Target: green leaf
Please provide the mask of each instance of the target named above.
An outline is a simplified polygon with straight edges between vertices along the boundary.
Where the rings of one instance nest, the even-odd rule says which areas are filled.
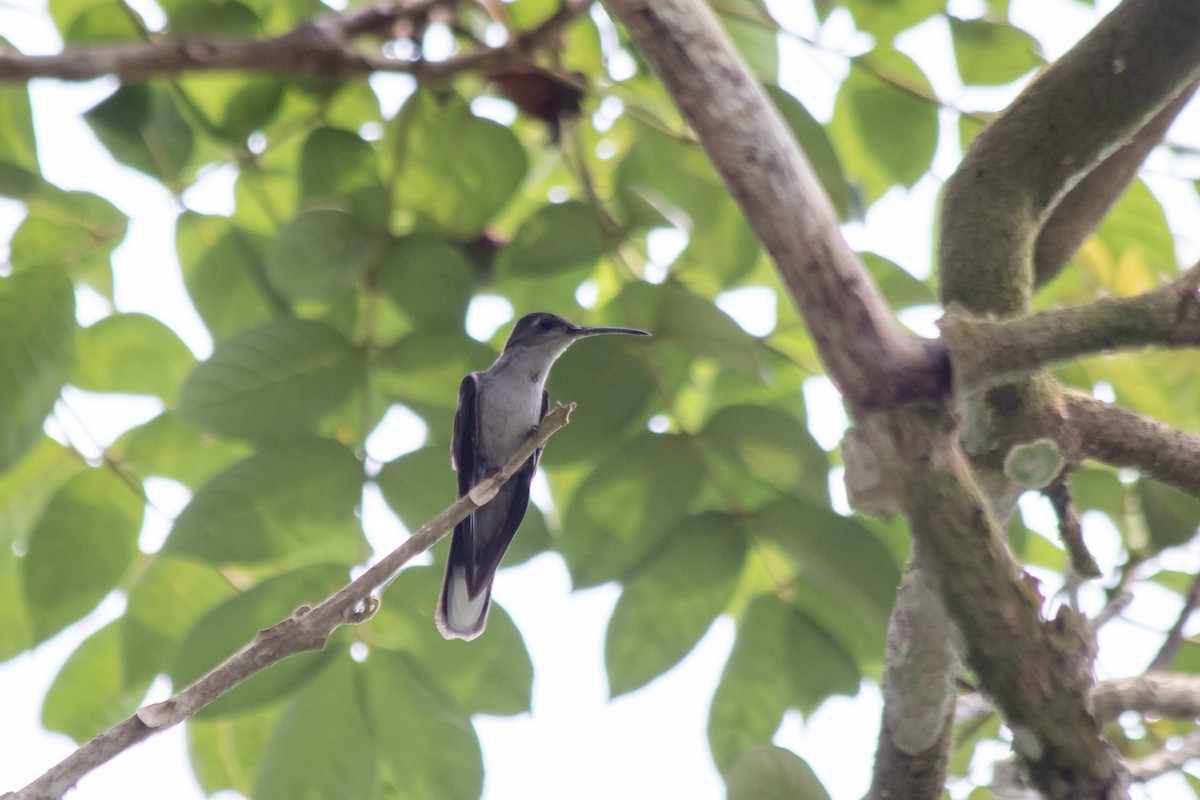
[[[334,208],[348,212],[371,228],[380,229],[385,228],[390,200],[381,179],[377,154],[373,146],[354,132],[323,127],[314,129],[305,140],[301,153],[300,174],[301,195],[309,206]]]
[[[260,18],[249,8],[236,0],[178,0],[169,11],[169,32],[176,37],[200,37],[217,34],[224,37],[245,38],[260,36],[263,32]]]
[[[752,268],[760,253],[758,241],[746,223],[739,209],[717,178],[709,161],[699,146],[644,125],[637,125],[635,141],[616,170],[616,194],[626,212],[627,223],[637,227],[676,227],[688,233],[688,245],[670,268],[696,282],[704,282],[714,288],[724,288],[742,277]]]
[[[778,86],[769,84],[765,87],[769,96],[788,125],[816,174],[840,219],[845,220],[849,217],[848,184],[842,169],[841,163],[825,129],[794,96]]]
[[[245,591],[226,600],[205,613],[183,639],[169,671],[173,686],[179,689],[193,682],[253,639],[257,633],[281,621],[302,605],[315,605],[349,581],[346,566],[321,564],[305,567],[269,578]],[[332,643],[323,651],[300,653],[256,674],[197,713],[205,717],[238,714],[267,705],[292,691],[298,685],[311,679],[332,656],[337,648]]]
[[[70,276],[108,298],[112,298],[113,283],[111,254],[126,232],[127,218],[107,201],[95,195],[82,192],[63,192],[43,183],[37,192],[27,200],[29,211],[13,236],[11,257],[14,273],[42,269],[61,272],[65,269]]]
[[[550,467],[586,459],[594,462],[621,444],[625,435],[644,427],[648,403],[656,388],[654,375],[644,357],[651,343],[641,337],[617,336],[599,336],[580,343],[556,363],[546,385],[552,401],[575,402],[578,406],[569,426],[556,434],[544,453],[543,463]]]
[[[853,659],[805,615],[772,595],[762,595],[751,603],[739,624],[733,651],[722,675],[712,702],[708,726],[708,736],[714,759],[719,769],[728,769],[739,755],[755,745],[769,744],[786,710],[795,706],[808,713],[833,693],[853,694],[858,690],[859,673]]]
[[[1096,231],[1075,256],[1074,263],[1082,269],[1093,284],[1121,296],[1130,296],[1153,290],[1159,286],[1161,276],[1177,274],[1174,239],[1160,203],[1143,181],[1139,179],[1132,182]]]
[[[711,358],[722,366],[756,381],[762,381],[764,369],[758,340],[749,334],[705,297],[674,286],[636,283],[625,287],[625,297],[638,306],[640,313],[632,318],[647,321],[639,326],[653,333],[655,345],[673,345],[692,358]]]
[[[380,241],[359,219],[344,211],[317,209],[304,212],[283,226],[267,251],[266,270],[271,283],[290,300],[325,299],[355,284],[377,259],[380,251]]]
[[[710,0],[710,4],[717,12],[718,19],[756,77],[764,83],[774,83],[779,77],[778,26],[771,17],[762,0]]]
[[[983,19],[965,20],[948,16],[959,74],[965,85],[996,85],[1009,83],[1044,64],[1039,42],[1029,34],[1009,24],[996,23]]]
[[[158,554],[130,589],[125,614],[119,619],[121,637],[125,687],[148,681],[171,665],[182,639],[203,614],[235,592],[228,579],[210,565]]]
[[[1155,551],[1182,544],[1195,536],[1200,525],[1200,500],[1156,481],[1144,479],[1138,483],[1142,512],[1145,518],[1151,543]]]
[[[790,751],[773,745],[761,745],[744,752],[724,774],[727,790],[727,800],[829,800],[829,795],[807,762]]]
[[[38,184],[40,172],[28,90],[26,86],[11,85],[0,88],[0,195],[18,198],[24,197]]]
[[[202,789],[209,795],[228,789],[235,791],[246,797],[253,797],[254,780],[266,750],[275,732],[281,711],[281,706],[277,705],[223,719],[189,719],[186,726],[189,759],[196,778]]]
[[[361,497],[363,476],[361,463],[348,448],[336,442],[314,439],[285,446],[263,450],[223,471],[201,487],[176,520],[162,551],[214,563],[252,563],[281,558],[327,559],[355,563],[361,543],[360,526],[354,512]]]
[[[668,529],[688,512],[690,503],[699,491],[703,474],[691,444],[681,436],[643,433],[628,441],[611,455],[598,463],[570,501],[564,515],[564,536],[560,544],[576,588],[593,586],[625,575],[655,549]]]
[[[893,0],[849,0],[846,5],[853,15],[858,29],[872,34],[880,39],[889,40],[897,33],[912,27],[934,15],[944,11],[945,5],[941,0],[910,0],[898,3]]]
[[[449,448],[442,446],[430,446],[406,454],[383,465],[375,479],[388,504],[410,531],[415,531],[455,501],[457,489],[456,477],[451,468]]]
[[[431,234],[418,232],[393,241],[384,253],[379,276],[379,286],[394,304],[420,329],[450,335],[462,333],[465,316],[472,294],[473,270],[465,252],[459,247]]]
[[[405,658],[385,651],[374,651],[366,663],[366,676],[369,689],[368,711],[374,723],[373,729],[379,746],[384,768],[393,786],[403,797],[413,800],[473,800],[481,795],[483,784],[483,765],[478,739],[468,717],[447,708],[423,687]],[[344,797],[346,793],[339,791],[336,796]]]
[[[912,186],[929,170],[938,140],[938,109],[936,103],[914,96],[914,92],[932,97],[932,90],[926,77],[912,60],[897,51],[876,49],[854,66],[838,92],[830,133],[837,144],[845,171],[862,186],[869,205],[895,184]]]
[[[118,439],[109,450],[109,454],[137,475],[169,477],[195,489],[214,474],[251,454],[251,450],[245,444],[219,439],[201,431],[180,419],[176,414],[166,412],[145,423],[130,429]]]
[[[126,10],[112,4],[95,2],[84,8],[65,25],[60,24],[65,45],[95,45],[134,40],[138,38],[139,32]]]
[[[180,114],[170,93],[165,89],[149,83],[126,84],[103,101],[85,113],[84,117],[96,135],[118,162],[157,178],[173,188],[179,186],[192,155],[194,146],[192,130]]]
[[[168,401],[173,400],[185,376],[196,363],[191,352],[174,331],[153,317],[136,313],[124,313],[107,317],[82,330],[78,338],[76,364],[70,381],[80,388],[91,391],[157,395]]]
[[[377,796],[379,776],[377,763],[383,743],[369,728],[370,708],[364,707],[365,689],[360,667],[343,655],[333,665],[297,695],[284,712],[261,762],[253,794],[255,800],[325,800],[334,797],[350,800],[372,800]]]
[[[891,308],[898,310],[914,306],[937,304],[938,300],[929,286],[889,259],[872,252],[861,252],[860,257]]]
[[[72,285],[60,269],[43,268],[19,272],[0,281],[0,470],[9,467],[40,437],[44,420],[52,409],[72,365],[75,327],[75,297]]]
[[[777,543],[797,571],[791,602],[838,641],[839,645],[864,664],[882,664],[884,638],[900,576],[898,562],[883,542],[856,518],[842,516],[826,508],[790,496],[764,508],[745,523],[765,539]]]
[[[444,427],[447,458],[449,453],[449,435],[461,381],[468,372],[484,369],[499,355],[492,348],[459,332],[454,334],[431,333],[417,331],[403,337],[381,354],[375,363],[372,377],[378,389],[391,399],[413,407],[424,408],[430,407],[448,410],[449,414]]]
[[[107,468],[88,469],[70,479],[53,497],[29,537],[28,550],[22,562],[24,592],[37,640],[41,642],[86,614],[115,587],[134,557],[144,509],[138,485],[130,485]]]
[[[612,697],[636,690],[676,665],[697,643],[719,613],[725,609],[734,592],[745,559],[746,542],[733,517],[711,512],[680,520],[667,535],[647,567],[627,582],[608,624],[604,657]]]
[[[511,242],[500,251],[496,264],[497,273],[504,276],[537,278],[593,264],[608,250],[605,238],[599,226],[595,211],[588,204],[572,200],[562,203],[544,205],[524,220],[518,228]]]
[[[371,623],[371,645],[402,653],[423,684],[437,696],[446,698],[463,714],[513,715],[529,711],[531,702],[533,666],[519,630],[501,605],[492,601],[485,635],[470,643],[444,640],[433,623],[435,607],[439,597],[443,570],[437,567],[407,568],[387,590],[387,600]]]
[[[281,108],[287,83],[276,75],[250,75],[228,72],[216,73],[192,73],[175,79],[195,111],[203,115],[206,132],[240,147],[244,147],[249,136],[271,122]],[[219,2],[220,6],[230,9],[238,7],[237,2]],[[256,38],[256,34],[238,34],[243,38]]]
[[[201,317],[216,341],[224,340],[248,327],[272,320],[272,309],[268,302],[267,281],[259,244],[254,235],[238,227],[227,217],[202,215],[188,210],[179,216],[176,225],[176,246],[188,294]]]
[[[799,419],[778,409],[759,405],[737,405],[721,409],[710,419],[701,435],[704,443],[731,458],[749,475],[783,492],[800,494],[817,503],[828,504],[828,457],[812,437]]]
[[[401,209],[414,215],[423,226],[458,239],[469,240],[475,237],[504,206],[519,186],[526,172],[526,153],[512,132],[500,124],[474,116],[460,95],[449,92],[418,91],[407,102],[396,119],[395,169],[396,202]]]
[[[220,435],[262,443],[294,441],[309,435],[323,417],[346,401],[359,383],[362,365],[358,352],[342,334],[327,325],[314,321],[291,319],[278,321],[244,332],[219,345],[208,360],[195,367],[182,387],[178,412],[182,418]]]
[[[149,676],[131,685],[125,681],[122,670],[120,625],[119,620],[108,624],[84,640],[67,659],[46,694],[42,710],[42,724],[46,729],[66,734],[79,744],[86,741],[128,716],[136,707],[150,685]]]

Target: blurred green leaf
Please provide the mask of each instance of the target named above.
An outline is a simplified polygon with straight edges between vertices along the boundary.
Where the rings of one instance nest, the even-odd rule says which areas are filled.
[[[0,470],[9,467],[41,436],[43,422],[52,409],[73,362],[75,325],[75,297],[72,285],[60,269],[47,267],[19,272],[7,278],[0,278],[0,422]]]
[[[253,563],[274,559],[326,559],[354,563],[361,550],[360,526],[354,512],[361,498],[363,476],[361,463],[347,447],[328,440],[315,439],[263,450],[221,472],[200,488],[176,520],[162,551],[214,563]]]
[[[1092,284],[1120,296],[1129,296],[1153,290],[1158,287],[1162,275],[1174,275],[1178,272],[1173,237],[1161,205],[1142,180],[1133,181],[1108,214],[1095,233],[1087,240],[1074,257],[1074,262],[1085,274]]]
[[[291,301],[327,298],[339,291],[353,286],[377,260],[381,249],[381,242],[359,219],[344,211],[328,209],[317,209],[304,212],[283,226],[267,250],[265,263],[267,274],[273,286]]]
[[[176,246],[188,293],[200,316],[216,341],[226,339],[250,326],[266,322],[272,318],[272,308],[268,301],[267,282],[260,245],[253,235],[239,228],[227,217],[203,215],[188,211],[180,215],[176,224]]]
[[[43,641],[86,614],[115,587],[134,557],[144,508],[140,486],[116,475],[108,468],[95,468],[76,474],[54,495],[29,537],[28,550],[22,562],[24,593],[37,641]]]
[[[761,745],[748,750],[738,757],[724,775],[727,789],[727,800],[829,800],[829,795],[807,762],[789,750],[772,745]]]
[[[124,686],[135,686],[151,679],[170,665],[183,638],[203,614],[232,595],[235,591],[227,578],[216,568],[207,564],[161,555],[154,558],[129,591],[125,614],[119,619]]]
[[[230,789],[251,798],[259,765],[276,729],[281,710],[280,704],[240,714],[236,717],[217,719],[189,719],[186,726],[189,759],[196,778],[202,789],[210,795],[225,789]]]
[[[176,79],[181,90],[185,94],[192,112],[203,115],[205,132],[243,148],[251,135],[270,122],[280,109],[286,84],[280,76],[270,75],[201,72],[182,76]],[[203,3],[211,8],[220,7],[227,9],[239,8],[240,3],[223,1],[218,3]],[[239,34],[245,39],[254,34]]]
[[[1138,483],[1142,512],[1145,518],[1151,543],[1155,551],[1182,544],[1192,539],[1200,528],[1200,500],[1156,481],[1144,479]]]
[[[348,569],[340,565],[312,565],[271,577],[217,605],[204,613],[183,639],[169,669],[173,686],[179,689],[193,682],[253,639],[257,633],[281,621],[302,605],[315,605],[349,581]],[[267,705],[292,691],[296,686],[309,680],[336,654],[338,638],[333,638],[324,651],[300,653],[252,676],[200,711],[197,716],[206,718],[237,714]]]
[[[993,85],[1009,83],[1044,64],[1039,42],[1029,34],[1011,25],[980,19],[966,20],[948,16],[958,70],[964,84],[977,85]]]
[[[109,455],[138,475],[168,477],[193,488],[198,487],[215,473],[251,454],[249,447],[238,442],[220,439],[201,431],[180,419],[176,414],[166,412],[145,423],[130,429],[118,439],[109,450]]]
[[[337,330],[316,321],[287,319],[248,330],[218,345],[211,357],[191,371],[181,390],[178,412],[182,418],[220,435],[262,443],[296,441],[312,433],[320,419],[346,401],[359,383],[362,364],[358,352]]]
[[[465,335],[461,331],[456,334],[429,333],[417,331],[403,337],[379,356],[373,376],[379,389],[392,399],[414,407],[437,407],[449,412],[443,431],[431,430],[431,435],[443,434],[449,456],[449,436],[452,429],[453,412],[457,406],[459,388],[464,376],[471,371],[486,369],[498,355],[492,348]]]
[[[84,742],[125,718],[136,709],[150,684],[149,676],[131,685],[125,680],[122,670],[120,624],[115,620],[85,639],[74,651],[60,669],[43,702],[42,723],[46,729],[66,734],[78,743]]]
[[[846,5],[854,16],[855,23],[859,30],[868,32],[880,39],[888,42],[896,34],[910,28],[934,15],[944,11],[946,5],[940,0],[908,0],[908,2],[896,2],[892,0],[848,0]]]
[[[300,190],[306,204],[312,207],[327,207],[347,212],[372,229],[381,229],[387,224],[388,194],[382,182],[377,154],[373,146],[354,132],[323,127],[314,129],[305,140],[301,153]]]
[[[849,654],[799,610],[790,607],[774,595],[762,595],[753,601],[740,621],[733,651],[720,679],[710,710],[708,736],[714,759],[719,769],[728,769],[740,754],[756,745],[769,744],[786,710],[795,706],[807,714],[833,693],[852,695],[858,691],[859,671]]]
[[[732,597],[745,559],[746,542],[733,517],[709,512],[680,520],[666,536],[648,564],[627,581],[607,627],[605,658],[611,697],[636,690],[676,665],[697,643]]]
[[[387,747],[368,727],[372,709],[365,702],[366,688],[358,666],[343,653],[332,666],[296,695],[282,714],[260,764],[253,794],[256,800],[324,800],[335,797],[351,800],[369,800],[377,796],[379,775],[376,763],[382,746]]]
[[[610,456],[599,462],[566,508],[563,525],[565,533],[560,546],[571,573],[575,589],[593,586],[625,575],[658,547],[668,528],[687,513],[692,500],[700,489],[703,475],[691,443],[682,436],[643,433],[627,441]]]
[[[110,315],[79,332],[75,368],[70,380],[75,386],[90,391],[158,395],[169,402],[173,400],[185,376],[196,363],[191,352],[174,331],[153,317],[136,313]]]
[[[463,240],[474,238],[508,201],[520,184],[526,169],[526,153],[512,132],[498,123],[474,116],[463,98],[451,92],[418,91],[405,104],[395,122],[395,200],[400,208],[414,214],[420,223],[434,231]]]
[[[795,497],[787,497],[763,509],[746,523],[762,537],[777,544],[797,571],[791,602],[837,641],[839,646],[851,654],[864,665],[881,663],[886,629],[900,577],[899,564],[884,543],[856,518],[842,516],[823,506],[818,506]]]
[[[913,306],[938,304],[938,300],[930,286],[887,258],[871,252],[863,252],[859,255],[875,282],[893,310],[899,310]]]
[[[779,59],[777,35],[780,29],[768,12],[765,4],[760,0],[709,0],[726,32],[757,78],[764,83],[773,83],[779,78]]]
[[[63,192],[43,182],[34,193],[26,199],[29,211],[11,239],[11,262],[15,273],[36,269],[65,270],[78,282],[86,285],[107,298],[112,298],[113,282],[111,255],[126,233],[128,219],[114,206],[100,196],[84,192]]]
[[[171,34],[176,36],[197,37],[216,34],[226,37],[241,38],[257,37],[262,34],[261,20],[255,12],[237,0],[176,0],[170,7],[168,23]]]
[[[415,531],[456,500],[457,481],[451,467],[449,447],[430,446],[403,455],[383,465],[375,478],[388,504],[410,531]]]
[[[55,2],[50,5],[72,7],[77,12],[68,18],[64,15],[58,25],[65,45],[95,45],[136,40],[140,33],[127,11],[115,4],[94,0],[87,3],[72,3],[62,4]]]
[[[875,49],[856,63],[838,91],[830,133],[836,143],[844,170],[862,186],[868,206],[894,185],[912,186],[929,170],[938,140],[938,105],[918,95],[932,96],[932,89],[927,78],[909,57],[893,50]]]
[[[96,135],[117,161],[161,180],[169,187],[175,188],[185,176],[185,170],[192,156],[194,144],[192,130],[176,108],[175,101],[166,89],[147,83],[124,85],[103,101],[85,113],[84,117]]]
[[[607,249],[604,235],[599,226],[595,211],[585,203],[573,200],[557,204],[546,204],[523,221],[509,244],[501,250],[496,262],[496,271],[503,276],[534,278],[594,263]]]
[[[431,692],[450,701],[463,714],[513,715],[529,711],[531,706],[533,666],[520,632],[504,608],[492,600],[485,634],[473,642],[449,641],[443,638],[434,625],[434,611],[439,597],[443,571],[440,567],[407,568],[387,590],[388,599],[372,622],[370,645],[404,654],[409,666]]]
[[[40,172],[28,90],[26,86],[11,85],[0,88],[0,195],[18,198],[24,197],[38,184]]]
[[[483,767],[479,742],[469,718],[446,707],[423,687],[405,658],[386,651],[374,651],[366,663],[367,711],[381,756],[384,775],[397,794],[415,800],[473,800],[482,793]],[[338,786],[336,796],[345,797],[345,791]],[[330,795],[312,794],[315,799]],[[281,799],[294,795],[280,794]]]
[[[383,254],[378,285],[394,304],[420,329],[450,335],[461,334],[468,305],[472,296],[473,270],[465,252],[457,246],[428,233],[416,233],[392,241]]]
[[[808,432],[801,421],[777,409],[755,405],[737,405],[720,409],[709,421],[701,434],[702,441],[707,445],[734,459],[747,474],[783,492],[799,494],[821,504],[828,504],[828,457]]]

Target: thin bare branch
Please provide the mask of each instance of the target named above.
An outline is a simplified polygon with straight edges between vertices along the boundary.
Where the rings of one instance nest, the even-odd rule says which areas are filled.
[[[1200,729],[1189,731],[1178,743],[1176,747],[1162,749],[1155,753],[1135,761],[1128,762],[1126,765],[1133,780],[1142,782],[1151,780],[1161,775],[1181,769],[1191,760],[1200,757]]]
[[[350,584],[314,607],[301,606],[286,619],[261,632],[246,646],[167,700],[141,708],[131,716],[95,737],[23,789],[0,796],[0,800],[58,800],[86,774],[140,741],[181,722],[251,676],[294,654],[323,648],[331,633],[343,624],[361,623],[372,616],[380,602],[372,595],[386,585],[408,561],[433,546],[459,522],[494,496],[495,492],[520,469],[538,447],[568,423],[574,405],[557,405],[542,421],[535,434],[528,438],[498,473],[479,484],[472,493],[459,499]],[[471,495],[484,500],[478,504]]]
[[[1136,468],[1144,474],[1200,498],[1200,436],[1193,435],[1073,390],[1064,390],[1062,396],[1067,412],[1066,422],[1071,438],[1078,443],[1080,457],[1089,458],[1115,466]]]
[[[1182,643],[1184,629],[1192,614],[1200,601],[1200,574],[1194,578],[1184,601],[1183,606],[1175,622],[1169,631],[1158,653],[1147,668],[1148,672],[1166,671],[1170,667]]]
[[[1065,476],[1061,476],[1043,491],[1053,506],[1059,523],[1060,537],[1070,556],[1072,571],[1078,576],[1084,578],[1100,578],[1101,572],[1083,539],[1081,521],[1075,509],[1069,485]]]
[[[1099,682],[1092,693],[1093,712],[1100,723],[1105,724],[1115,720],[1123,712],[1128,710],[1176,719],[1190,719],[1200,716],[1200,676],[1188,674],[1158,673],[1148,672],[1140,676]]]
[[[565,2],[551,17],[501,46],[470,53],[439,62],[399,59],[358,47],[355,39],[369,33],[388,37],[388,30],[400,21],[421,19],[445,0],[411,0],[407,2],[385,2],[339,16],[310,21],[285,34],[257,40],[212,39],[166,39],[159,41],[80,48],[53,55],[28,55],[0,50],[0,82],[26,82],[38,76],[78,82],[112,74],[126,84],[158,77],[172,77],[187,73],[214,71],[262,72],[287,75],[316,75],[346,78],[380,72],[410,73],[422,81],[436,82],[462,72],[524,59],[528,53],[586,11],[592,0]]]
[[[623,24],[692,127],[750,225],[773,258],[818,347],[821,357],[852,410],[894,407],[905,402],[944,396],[947,385],[946,363],[940,346],[913,338],[899,326],[859,259],[843,240],[834,213],[811,168],[760,85],[731,44],[708,5],[698,0],[606,0],[605,6]]]
[[[1151,292],[1132,297],[1104,298],[1081,306],[1052,310],[1025,317],[1002,320],[979,319],[950,314],[939,323],[948,347],[957,388],[972,391],[1006,384],[1072,358],[1117,350],[1154,346],[1173,348],[1200,346],[1200,264],[1178,279]]]

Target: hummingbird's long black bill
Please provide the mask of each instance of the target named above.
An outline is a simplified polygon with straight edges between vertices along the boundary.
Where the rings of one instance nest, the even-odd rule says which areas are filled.
[[[646,336],[650,336],[650,333],[644,330],[620,327],[598,327],[574,326],[571,330],[572,335],[578,338],[595,335],[606,334],[622,334]]]

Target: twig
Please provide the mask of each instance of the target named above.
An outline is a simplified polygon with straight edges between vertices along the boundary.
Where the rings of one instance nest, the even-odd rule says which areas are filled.
[[[1173,749],[1164,748],[1148,756],[1126,764],[1132,779],[1141,782],[1148,781],[1166,773],[1181,769],[1188,761],[1200,757],[1200,728],[1189,732],[1184,736],[1177,747]]]
[[[1074,506],[1069,486],[1064,475],[1057,479],[1042,492],[1053,505],[1059,523],[1060,537],[1070,556],[1072,571],[1081,578],[1100,578],[1101,572],[1095,560],[1089,551],[1083,539],[1081,523]]]
[[[382,33],[402,19],[419,19],[441,1],[437,0],[413,0],[407,3],[385,2],[332,18],[305,22],[284,35],[255,40],[211,39],[175,39],[158,42],[114,45],[73,49],[59,54],[31,56],[0,50],[0,82],[25,82],[40,76],[78,82],[112,74],[125,83],[197,72],[226,70],[294,75],[320,75],[346,78],[380,72],[408,73],[425,82],[437,82],[458,73],[520,58],[587,10],[592,0],[564,3],[554,15],[504,45],[437,62],[397,59],[355,48],[353,38],[369,33]]]
[[[989,320],[949,313],[939,324],[948,346],[956,385],[963,390],[978,390],[1009,383],[1073,358],[1115,350],[1154,346],[1173,348],[1200,346],[1200,265],[1196,265],[1175,281],[1135,297],[1104,298],[1087,304],[1006,320]]]
[[[91,740],[23,789],[3,795],[1,800],[57,800],[86,774],[129,747],[188,718],[247,678],[287,657],[305,651],[322,649],[331,633],[343,624],[364,622],[373,615],[380,601],[372,594],[388,583],[404,564],[436,543],[473,511],[493,498],[501,486],[517,472],[537,448],[568,423],[574,404],[558,405],[544,418],[538,428],[511,457],[501,471],[477,485],[468,495],[459,499],[359,577],[315,607],[301,606],[284,620],[256,635],[254,639],[219,665],[165,701],[143,707],[129,717]]]
[[[1169,668],[1182,643],[1184,628],[1200,600],[1200,574],[1193,579],[1192,584],[1185,598],[1183,606],[1175,622],[1169,631],[1159,651],[1148,667],[1147,672],[1165,671]]]

